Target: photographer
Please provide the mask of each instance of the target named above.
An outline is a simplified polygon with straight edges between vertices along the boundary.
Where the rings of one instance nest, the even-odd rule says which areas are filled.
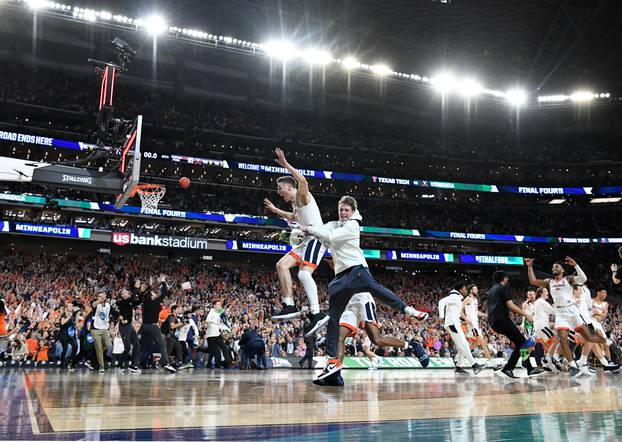
[[[242,355],[242,369],[249,369],[249,364],[256,356],[258,359],[257,367],[260,369],[267,369],[267,365],[265,355],[265,343],[256,330],[256,325],[252,320],[250,325],[244,332],[239,342],[241,357]]]

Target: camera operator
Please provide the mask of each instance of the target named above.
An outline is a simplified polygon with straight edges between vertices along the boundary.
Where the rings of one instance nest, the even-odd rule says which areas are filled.
[[[249,363],[256,357],[258,358],[257,368],[262,369],[267,369],[267,365],[265,355],[265,343],[257,331],[255,322],[251,321],[248,328],[244,330],[244,332],[239,342],[241,357],[242,355],[242,367],[245,369],[249,367]]]

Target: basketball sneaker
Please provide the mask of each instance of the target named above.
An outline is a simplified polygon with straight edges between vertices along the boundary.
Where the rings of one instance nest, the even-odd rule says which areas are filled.
[[[580,369],[579,371],[579,368],[569,365],[568,368],[568,373],[569,377],[577,377],[581,376],[582,373]]]
[[[485,367],[485,365],[484,365],[476,363],[472,366],[473,374],[475,375],[479,374]]]
[[[410,306],[407,306],[404,311],[405,314],[409,316],[419,320],[422,321],[427,319],[429,315],[425,312],[419,311],[414,308]]]
[[[496,372],[498,375],[506,379],[512,380],[516,380],[520,378],[519,377],[515,376],[512,370],[504,369],[503,369]]]
[[[320,386],[344,386],[344,381],[342,377],[340,372],[337,372],[325,378],[321,379],[314,379],[313,384]]]
[[[464,368],[457,366],[456,366],[453,373],[463,375],[467,375],[468,373]]]
[[[419,361],[421,365],[425,368],[429,365],[430,360],[428,354],[420,343],[416,341],[411,341],[409,347],[412,352]]]
[[[310,323],[309,328],[305,333],[305,337],[311,336],[326,326],[330,318],[329,316],[323,313],[319,312],[319,313],[311,315]]]
[[[326,378],[331,375],[335,373],[338,373],[342,368],[342,362],[337,359],[329,359],[327,360],[327,364],[326,366],[322,372],[316,379],[320,380]]]
[[[537,377],[545,374],[549,372],[548,371],[542,368],[538,367],[534,368],[532,368],[528,369],[528,377],[531,378]]]
[[[294,305],[290,305],[284,304],[283,307],[277,314],[272,316],[272,320],[289,320],[294,319],[300,316],[300,312]]]
[[[163,367],[163,368],[168,371],[172,373],[175,373],[177,371],[172,365],[168,364]]]
[[[594,376],[595,373],[593,373],[588,365],[589,364],[581,364],[579,367],[579,369],[583,375],[588,376]]]

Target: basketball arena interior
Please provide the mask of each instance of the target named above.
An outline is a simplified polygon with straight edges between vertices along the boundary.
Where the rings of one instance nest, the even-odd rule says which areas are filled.
[[[129,2],[117,0],[0,0],[0,440],[428,441],[613,441],[622,439],[622,110],[622,3],[612,0],[202,0]]]

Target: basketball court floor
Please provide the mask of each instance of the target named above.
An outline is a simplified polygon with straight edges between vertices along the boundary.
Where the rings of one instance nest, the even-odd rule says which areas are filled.
[[[598,373],[595,377],[574,379],[555,375],[509,382],[487,370],[476,377],[454,375],[453,370],[344,370],[345,387],[318,387],[311,384],[312,371],[286,369],[252,372],[206,370],[168,374],[157,371],[136,375],[108,372],[102,375],[91,371],[61,372],[55,369],[39,370],[8,369],[0,372],[0,439],[37,440],[116,440],[120,439],[197,440],[395,441],[413,439],[435,441],[443,440],[462,441],[534,440],[551,441],[612,441],[622,439],[622,375]]]

